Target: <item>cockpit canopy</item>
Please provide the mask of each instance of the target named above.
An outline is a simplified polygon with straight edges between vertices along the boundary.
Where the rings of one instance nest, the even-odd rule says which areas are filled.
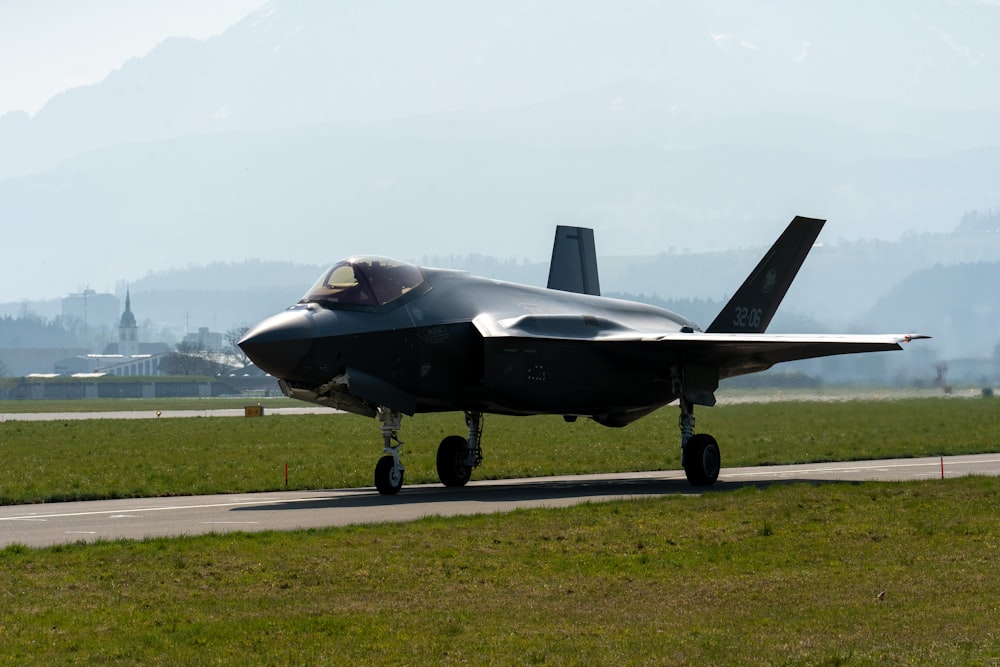
[[[386,258],[369,256],[348,258],[337,263],[327,270],[300,301],[300,303],[318,302],[325,305],[374,308],[384,306],[424,285],[425,279],[419,267],[408,263]]]

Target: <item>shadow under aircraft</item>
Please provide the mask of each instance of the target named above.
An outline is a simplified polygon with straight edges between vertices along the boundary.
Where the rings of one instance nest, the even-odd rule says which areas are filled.
[[[622,427],[676,400],[680,404],[681,462],[690,483],[709,486],[717,480],[721,466],[720,447],[711,435],[695,432],[694,405],[713,406],[720,379],[766,370],[779,362],[836,355],[901,349],[901,343],[926,336],[911,334],[849,335],[769,334],[764,332],[826,221],[796,216],[707,329],[663,308],[600,296],[593,230],[579,227],[557,227],[546,289],[474,276],[461,271],[425,267],[381,257],[355,255],[329,268],[298,303],[254,326],[238,344],[256,365],[276,378],[286,396],[379,419],[385,452],[375,467],[374,484],[381,494],[397,494],[404,483],[399,434],[403,414],[454,411],[464,413],[468,436],[450,435],[439,444],[436,460],[439,479],[445,486],[464,486],[482,459],[482,418],[485,413],[512,415],[556,414],[571,422],[582,416],[612,427]]]

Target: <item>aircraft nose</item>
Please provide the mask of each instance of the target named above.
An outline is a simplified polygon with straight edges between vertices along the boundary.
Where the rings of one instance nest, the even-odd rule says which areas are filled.
[[[243,338],[238,342],[239,346],[258,367],[276,378],[290,378],[312,345],[312,334],[313,324],[306,312],[298,310],[289,310],[270,317],[251,328]]]

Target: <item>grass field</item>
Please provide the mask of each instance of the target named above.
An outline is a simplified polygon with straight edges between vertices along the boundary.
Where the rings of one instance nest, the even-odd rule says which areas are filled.
[[[377,421],[352,415],[332,415],[268,416],[253,419],[204,417],[177,419],[119,420],[7,421],[0,423],[0,469],[7,472],[0,485],[0,504],[66,500],[275,490],[284,488],[284,465],[289,463],[289,489],[371,486],[375,462],[382,453]],[[698,411],[698,430],[715,434],[721,444],[724,466],[980,453],[1000,450],[1000,401],[987,399],[953,399],[937,398],[896,401],[800,402],[725,405]],[[679,467],[677,411],[668,407],[625,428],[611,430],[585,419],[568,425],[560,417],[485,417],[485,463],[473,473],[476,479],[523,477],[561,474],[669,469]],[[448,434],[461,433],[465,425],[459,413],[404,418],[402,434],[407,483],[436,482],[435,460],[437,443]]]
[[[794,484],[550,510],[288,533],[242,534],[0,551],[0,664],[85,665],[331,664],[772,665],[1000,665],[1000,480],[987,477],[899,484]]]

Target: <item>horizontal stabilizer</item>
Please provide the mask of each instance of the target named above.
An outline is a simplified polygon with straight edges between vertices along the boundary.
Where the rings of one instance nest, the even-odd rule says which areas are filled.
[[[825,222],[821,220],[797,216],[789,225],[707,329],[706,333],[764,333]]]
[[[551,289],[600,296],[600,290],[593,230],[588,228],[563,226],[559,225],[556,229],[547,287]]]

